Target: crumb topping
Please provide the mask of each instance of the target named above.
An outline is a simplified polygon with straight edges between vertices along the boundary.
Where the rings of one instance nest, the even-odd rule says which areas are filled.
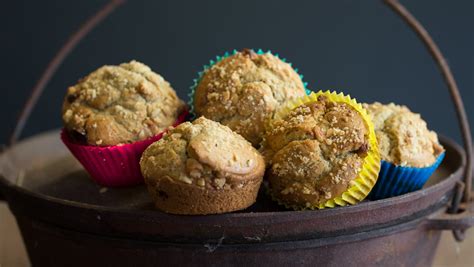
[[[241,136],[233,132],[229,128],[211,120],[202,117],[192,122],[186,122],[171,130],[160,140],[148,147],[143,154],[140,162],[142,173],[147,183],[167,177],[175,180],[205,188],[220,189],[239,188],[251,180],[262,178],[265,166],[263,158],[255,148]]]
[[[436,133],[428,129],[425,121],[421,118],[420,114],[413,113],[405,106],[396,105],[392,103],[385,105],[377,102],[372,104],[363,104],[367,110],[373,121],[382,159],[400,166],[425,167],[432,165],[440,154],[444,151],[443,147],[439,144],[438,138]]]
[[[259,55],[252,50],[246,49],[216,63],[205,72],[195,91],[195,109],[197,114],[222,123],[243,136],[255,146],[261,142],[264,131],[264,122],[268,117],[272,117],[276,108],[292,98],[305,95],[305,89],[300,77],[291,66],[269,53]]]
[[[335,103],[328,100],[325,96],[320,96],[317,102],[301,105],[289,113],[286,117],[274,122],[271,129],[265,134],[263,151],[270,164],[269,180],[272,191],[283,201],[300,205],[307,203],[311,205],[318,204],[334,197],[339,196],[352,185],[352,181],[356,178],[362,167],[364,159],[369,149],[368,128],[359,113],[346,103]]]
[[[178,98],[175,92],[168,83],[159,75],[155,73],[147,66],[136,61],[132,61],[118,66],[103,66],[82,79],[75,85],[68,88],[64,101],[62,118],[66,129],[83,137],[88,144],[105,146],[127,143],[145,139],[161,132],[174,123],[184,107],[184,103]]]

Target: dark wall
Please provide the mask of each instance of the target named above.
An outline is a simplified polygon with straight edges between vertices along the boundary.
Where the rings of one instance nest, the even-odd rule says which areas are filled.
[[[285,57],[299,69],[312,89],[334,89],[348,93],[362,101],[394,102],[407,105],[413,110],[422,114],[432,129],[460,140],[453,107],[440,75],[428,53],[413,33],[380,1],[321,1],[217,1],[206,0],[192,1],[168,1],[130,1],[121,7],[85,38],[63,64],[41,98],[26,128],[23,137],[61,126],[60,113],[62,98],[67,86],[74,84],[78,79],[104,64],[116,64],[133,59],[143,61],[167,79],[182,98],[187,98],[187,91],[198,70],[214,56],[235,48],[260,48],[269,49]],[[0,142],[5,144],[21,107],[35,82],[50,59],[72,31],[77,29],[84,19],[92,15],[105,1],[50,1],[18,1],[2,2],[0,10],[2,75],[1,89],[4,93],[0,117],[3,126],[0,132]],[[474,124],[473,90],[474,36],[471,29],[474,24],[474,1],[406,0],[405,4],[427,28],[444,52],[457,79],[470,116],[471,125]]]

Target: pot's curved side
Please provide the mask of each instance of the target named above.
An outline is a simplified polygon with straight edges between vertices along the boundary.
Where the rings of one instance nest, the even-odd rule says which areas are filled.
[[[397,226],[367,233],[362,233],[329,238],[320,238],[297,241],[235,245],[225,244],[225,237],[201,243],[189,244],[176,244],[161,242],[153,242],[134,239],[122,239],[76,232],[20,217],[17,217],[22,232],[27,244],[27,248],[31,261],[40,265],[91,266],[153,266],[157,264],[165,266],[266,266],[270,265],[285,266],[345,266],[349,263],[354,266],[378,265],[383,266],[430,266],[440,237],[440,231],[429,231],[420,226],[420,220]]]

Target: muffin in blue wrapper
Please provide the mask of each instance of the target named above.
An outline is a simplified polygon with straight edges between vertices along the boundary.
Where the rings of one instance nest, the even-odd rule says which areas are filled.
[[[241,51],[235,50],[231,53],[226,53],[222,56],[217,56],[215,60],[211,60],[198,75],[190,89],[189,98],[189,106],[193,115],[198,116],[204,116],[209,119],[220,122],[240,134],[255,146],[260,144],[266,123],[273,116],[274,112],[289,100],[309,94],[306,84],[303,80],[303,76],[284,59],[269,51],[245,49]]]
[[[428,130],[426,122],[422,119],[420,115],[412,112],[405,106],[394,105],[393,103],[385,105],[379,103],[363,104],[372,119],[374,125],[381,156],[382,160],[380,173],[376,184],[369,194],[368,199],[375,200],[397,196],[421,189],[441,163],[444,158],[445,154],[443,147],[439,144],[437,136],[435,132]]]
[[[382,160],[379,176],[376,184],[369,194],[368,199],[375,200],[396,196],[415,191],[421,189],[444,159],[445,153],[443,152],[438,157],[436,161],[433,165],[427,167],[421,168],[397,166],[389,162]]]

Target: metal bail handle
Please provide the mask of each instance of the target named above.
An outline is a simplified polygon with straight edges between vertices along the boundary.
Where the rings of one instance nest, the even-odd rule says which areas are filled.
[[[469,203],[472,184],[472,166],[473,162],[472,153],[472,138],[469,124],[463,103],[454,77],[444,57],[436,44],[426,30],[405,7],[396,0],[384,0],[387,5],[407,23],[418,36],[427,48],[437,64],[446,83],[456,108],[457,116],[460,126],[464,144],[465,151],[467,156],[467,163],[464,172],[464,191],[461,197],[462,191],[456,190],[453,199],[450,212],[457,213],[461,200],[467,205]],[[456,240],[461,241],[464,236],[462,230],[453,230],[453,233]]]

